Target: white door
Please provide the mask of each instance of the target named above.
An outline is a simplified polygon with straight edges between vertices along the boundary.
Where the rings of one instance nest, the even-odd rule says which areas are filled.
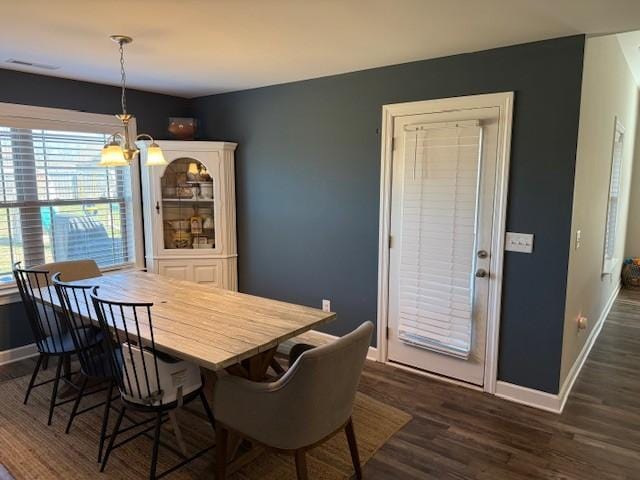
[[[445,111],[393,117],[393,134],[389,268],[387,360],[478,385],[483,385],[487,336],[487,321],[489,282],[494,281],[490,272],[494,205],[500,112],[499,106]]]

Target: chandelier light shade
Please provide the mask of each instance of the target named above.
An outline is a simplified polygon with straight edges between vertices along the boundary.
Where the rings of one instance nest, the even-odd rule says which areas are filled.
[[[167,161],[165,159],[162,151],[160,147],[154,142],[149,145],[147,149],[146,166],[159,166],[166,165]]]
[[[123,149],[121,145],[117,142],[113,141],[103,147],[101,154],[101,160],[99,165],[107,167],[129,166],[129,162],[125,158]]]
[[[130,37],[122,35],[113,35],[109,37],[119,45],[121,73],[121,103],[122,113],[115,116],[122,122],[123,132],[116,133],[110,136],[107,143],[103,148],[101,152],[101,158],[99,165],[109,167],[129,166],[139,153],[139,151],[131,142],[129,131],[129,124],[133,116],[127,112],[126,103],[126,77],[124,57],[124,46],[131,43],[134,40]],[[151,142],[147,148],[147,157],[146,166],[159,166],[167,164],[161,149],[150,135],[142,133],[136,136],[136,140],[147,139]]]

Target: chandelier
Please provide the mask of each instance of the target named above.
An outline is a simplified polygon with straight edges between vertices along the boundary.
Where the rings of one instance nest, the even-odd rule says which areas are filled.
[[[139,150],[130,142],[129,124],[133,116],[127,112],[126,103],[126,76],[124,58],[124,46],[132,42],[133,38],[122,35],[111,35],[110,38],[119,45],[121,73],[121,105],[122,113],[115,115],[122,123],[123,128],[123,132],[118,132],[110,136],[106,144],[101,151],[101,160],[99,164],[106,167],[110,167],[129,166],[139,153]],[[136,140],[148,140],[150,143],[146,150],[146,166],[158,166],[167,164],[161,149],[150,135],[142,133],[136,136]]]

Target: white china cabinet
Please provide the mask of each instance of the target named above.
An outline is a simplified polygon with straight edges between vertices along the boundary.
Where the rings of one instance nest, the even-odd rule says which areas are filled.
[[[144,214],[146,264],[149,271],[179,279],[202,283],[237,291],[237,262],[234,153],[237,144],[225,142],[195,141],[158,141],[168,165],[160,167],[144,167],[147,144],[140,142],[142,169],[142,183]]]

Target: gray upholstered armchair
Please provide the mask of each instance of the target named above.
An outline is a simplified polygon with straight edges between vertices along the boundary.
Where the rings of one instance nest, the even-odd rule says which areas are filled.
[[[229,432],[248,438],[268,448],[295,455],[297,473],[300,480],[307,478],[305,451],[323,442],[344,428],[346,433],[357,479],[362,477],[356,441],[351,418],[353,405],[361,373],[370,343],[373,327],[372,322],[366,322],[357,329],[332,343],[304,352],[286,373],[277,381],[270,383],[255,383],[242,378],[228,375],[219,378],[215,386],[214,409],[216,416],[216,479],[221,480],[225,478],[227,440]]]

